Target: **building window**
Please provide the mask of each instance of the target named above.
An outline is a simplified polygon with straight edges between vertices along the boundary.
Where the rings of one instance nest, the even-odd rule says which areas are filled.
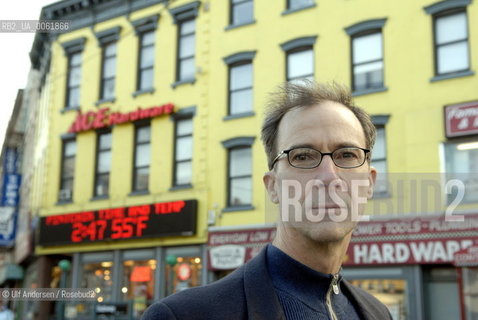
[[[388,191],[388,181],[387,158],[386,147],[385,126],[376,126],[376,139],[373,151],[371,166],[377,169],[377,179],[375,187],[375,194],[386,194]]]
[[[311,37],[306,37],[292,40],[280,45],[286,54],[286,80],[290,82],[305,79],[314,80],[314,55],[313,46],[316,40],[316,35]]]
[[[253,86],[252,77],[252,62],[243,62],[233,65],[231,65],[229,69],[229,113],[230,115],[243,113],[252,111],[253,107],[252,84]]]
[[[231,0],[230,24],[231,25],[241,25],[253,22],[253,0]]]
[[[115,93],[116,64],[117,47],[117,43],[121,29],[121,27],[117,27],[96,33],[96,34],[99,43],[102,48],[102,64],[101,68],[100,91],[99,98],[100,102],[105,100],[110,101],[114,99]]]
[[[295,10],[312,6],[314,5],[314,0],[287,0],[287,9],[290,10]]]
[[[386,126],[389,120],[390,115],[372,115],[372,121],[376,128],[376,138],[374,146],[372,151],[371,166],[377,169],[377,177],[374,188],[374,195],[381,196],[387,196],[391,192],[389,184],[389,179],[387,159],[386,131]]]
[[[469,58],[468,37],[467,15],[465,10],[460,12],[441,14],[434,17],[435,59],[435,71],[436,75],[440,75],[445,74],[469,70],[470,66]]]
[[[195,20],[187,20],[189,21],[184,21],[179,24],[178,54],[177,61],[177,81],[185,81],[194,79],[195,69]]]
[[[133,319],[140,319],[146,308],[154,302],[154,289],[156,281],[155,275],[155,271],[157,267],[157,261],[153,250],[147,249],[140,250],[126,250],[122,251],[122,266],[121,289],[121,301],[128,303],[131,302]]]
[[[166,262],[164,272],[164,277],[160,283],[164,283],[166,296],[190,288],[202,285],[201,280],[201,275],[205,268],[201,257],[201,253],[198,247],[183,246],[181,247],[174,247],[166,248],[165,253],[165,258]]]
[[[81,73],[81,52],[71,54],[68,58],[67,93],[67,99],[66,104],[67,108],[74,107],[78,107],[80,104],[80,95]]]
[[[103,46],[102,58],[103,62],[102,62],[101,85],[101,91],[100,100],[106,100],[114,98],[115,85],[116,69],[116,43],[111,43]]]
[[[200,4],[199,0],[182,6],[173,8],[169,10],[173,18],[174,23],[178,25],[178,41],[177,50],[176,73],[176,83],[172,84],[174,88],[176,84],[187,82],[191,83],[194,82],[195,74],[195,42],[196,24],[195,20],[198,14]]]
[[[154,43],[155,31],[150,31],[141,34],[139,40],[140,45],[139,48],[139,57],[137,83],[137,91],[144,90],[153,88],[154,68]]]
[[[104,262],[87,263],[83,264],[81,272],[81,288],[94,288],[98,291],[97,297],[99,301],[103,302],[112,301],[113,293],[113,287],[111,279],[113,275],[112,271],[113,267],[113,261],[102,261]]]
[[[227,149],[228,156],[227,187],[227,196],[226,203],[227,207],[252,207],[252,145],[255,137],[243,137],[227,140],[222,142],[223,146]]]
[[[149,91],[153,89],[154,77],[154,61],[155,59],[154,54],[155,32],[159,15],[155,15],[141,19],[132,22],[139,40],[138,53],[137,85],[136,86],[137,92]]]
[[[228,66],[229,72],[228,105],[228,114],[231,115],[250,114],[253,110],[253,68],[252,61],[255,55],[256,51],[250,51],[246,52],[242,52],[234,54],[223,59]]]
[[[294,50],[287,53],[287,81],[294,81],[302,79],[314,80],[314,67],[313,48],[302,48],[300,49]]]
[[[375,19],[357,23],[344,29],[351,38],[352,53],[351,57],[352,63],[352,88],[354,92],[357,92],[384,88],[384,70],[383,39],[382,30],[387,19]]]
[[[76,108],[80,106],[80,98],[81,76],[82,50],[83,51],[85,42],[85,38],[81,38],[68,42],[62,44],[66,54],[68,63],[67,74],[66,93],[65,108]]]
[[[98,133],[97,142],[97,155],[96,162],[95,179],[94,196],[96,197],[107,196],[109,191],[109,182],[111,166],[111,154],[112,136],[111,132],[104,132],[102,133]]]
[[[187,118],[185,119],[179,119],[176,121],[175,136],[174,168],[174,175],[173,186],[190,185],[192,182],[192,167],[193,145],[193,122],[192,118]]]
[[[465,188],[462,203],[474,203],[478,202],[478,140],[471,140],[445,144],[445,161],[447,176],[447,181],[454,179],[461,181],[464,185]],[[457,198],[458,188],[452,188],[452,193],[448,194],[448,203],[450,203]]]
[[[383,279],[371,278],[373,279],[365,279],[349,280],[353,285],[360,288],[374,296],[380,301],[386,305],[394,320],[406,320],[409,313],[407,311],[409,310],[407,297],[409,296],[406,279],[397,279],[393,278]]]
[[[62,162],[61,167],[60,182],[59,201],[71,201],[72,199],[74,183],[75,159],[76,157],[76,140],[73,139],[63,140],[62,153]]]
[[[352,63],[353,91],[359,91],[363,90],[383,87],[383,67],[382,36],[382,32],[374,32],[369,34],[353,36],[352,41]]]
[[[471,2],[471,0],[443,0],[423,8],[425,12],[433,17],[434,41],[435,69],[435,77],[431,81],[441,80],[456,76],[470,74],[470,59],[468,37],[468,25],[466,8]]]
[[[149,186],[149,180],[150,160],[151,156],[150,151],[150,125],[148,124],[146,125],[140,125],[136,126],[135,131],[135,149],[134,156],[133,179],[133,191],[147,191]]]
[[[463,267],[462,272],[463,276],[461,280],[461,284],[458,289],[463,291],[461,293],[464,297],[464,307],[467,318],[465,319],[472,319],[476,314],[475,310],[477,310],[478,306],[478,268],[474,267]],[[460,279],[457,280],[460,281]]]
[[[252,205],[252,151],[250,147],[240,147],[229,150],[228,191],[228,207],[235,206]]]

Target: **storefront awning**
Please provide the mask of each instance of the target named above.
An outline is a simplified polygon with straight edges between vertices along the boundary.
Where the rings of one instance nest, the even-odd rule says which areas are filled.
[[[0,284],[2,284],[6,281],[11,280],[15,281],[16,280],[22,280],[24,276],[23,268],[20,266],[16,264],[7,264],[0,268]]]

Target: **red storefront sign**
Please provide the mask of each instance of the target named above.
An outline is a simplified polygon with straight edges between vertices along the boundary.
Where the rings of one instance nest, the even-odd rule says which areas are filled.
[[[463,250],[473,246],[478,246],[478,214],[465,214],[463,221],[447,221],[444,216],[436,216],[404,217],[389,219],[365,221],[359,223],[354,232],[343,263],[344,266],[387,265],[400,264],[433,264],[454,263],[455,255]],[[276,232],[275,228],[269,228],[210,232],[208,245],[208,268],[212,270],[235,269],[253,258],[265,245],[273,240]]]
[[[146,282],[151,281],[151,271],[152,273],[151,267],[147,266],[135,266],[131,274],[130,279],[131,282]]]
[[[103,108],[97,111],[91,111],[84,113],[79,111],[75,120],[72,124],[68,132],[71,133],[76,133],[85,131],[98,129],[128,122],[132,122],[144,119],[156,117],[162,115],[172,114],[174,111],[174,106],[171,102],[160,106],[155,106],[144,109],[138,107],[137,110],[126,113],[116,112],[110,112],[110,108]]]
[[[343,265],[365,265],[388,264],[430,264],[451,263],[455,253],[474,244],[477,239],[472,240],[470,239],[459,238],[455,239],[445,239],[408,240],[400,241],[372,242],[350,243]]]
[[[478,246],[472,246],[462,250],[461,250],[455,253],[454,258],[454,265],[459,267],[470,266],[478,266]]]
[[[444,216],[426,216],[411,218],[394,219],[379,221],[360,222],[353,234],[352,239],[347,251],[344,263],[345,266],[358,265],[399,264],[422,264],[453,263],[455,254],[459,251],[478,244],[478,214],[464,214],[464,221],[446,221]]]
[[[454,137],[471,135],[478,134],[478,102],[469,103],[456,105],[445,106],[445,126],[446,136],[449,138]]]
[[[227,231],[210,232],[208,236],[208,253],[209,257],[208,262],[208,269],[213,270],[228,270],[237,268],[257,255],[263,247],[274,239],[276,231],[275,227],[271,227],[267,228]]]

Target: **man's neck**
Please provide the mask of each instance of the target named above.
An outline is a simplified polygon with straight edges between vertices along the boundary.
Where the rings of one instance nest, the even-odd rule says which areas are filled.
[[[275,246],[291,257],[312,269],[325,274],[335,274],[339,272],[342,264],[343,258],[346,252],[351,237],[351,233],[347,235],[341,240],[332,242],[317,242],[305,237],[296,230],[292,228],[286,228],[283,226],[279,226],[273,244]]]

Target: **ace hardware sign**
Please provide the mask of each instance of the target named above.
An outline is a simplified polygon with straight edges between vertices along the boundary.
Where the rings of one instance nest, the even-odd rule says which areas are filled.
[[[444,215],[434,216],[424,216],[360,222],[354,232],[343,263],[345,266],[362,265],[403,264],[442,264],[453,263],[456,259],[456,255],[478,245],[478,213],[463,214],[463,221],[447,221]]]
[[[87,243],[110,240],[124,240],[154,237],[179,236],[188,236],[196,234],[197,208],[197,200],[182,200],[180,201],[166,202],[134,206],[103,209],[42,217],[40,223],[39,245],[47,246],[51,245],[74,244]]]
[[[139,107],[135,110],[127,113],[117,112],[113,112],[108,108],[103,108],[97,111],[89,111],[85,113],[78,111],[77,117],[71,125],[68,131],[70,133],[76,133],[108,127],[119,124],[137,121],[145,119],[148,119],[163,115],[168,115],[174,113],[175,106],[171,103],[167,103],[159,106],[155,106],[147,108],[143,108]]]

